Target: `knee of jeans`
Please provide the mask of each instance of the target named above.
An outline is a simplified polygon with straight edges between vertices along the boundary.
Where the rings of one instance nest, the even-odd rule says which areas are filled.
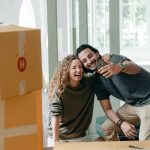
[[[141,133],[139,135],[139,141],[141,141],[150,140],[150,134],[145,135]]]
[[[103,123],[101,127],[101,128],[104,133],[108,133],[109,132],[114,131],[115,125],[114,123],[107,121]]]
[[[139,141],[144,141],[145,139],[145,137],[143,135],[139,134]]]
[[[107,131],[107,126],[104,124],[102,124],[101,128],[104,133]]]
[[[108,123],[104,122],[101,127],[102,131],[105,133],[111,130],[112,129],[110,125]]]

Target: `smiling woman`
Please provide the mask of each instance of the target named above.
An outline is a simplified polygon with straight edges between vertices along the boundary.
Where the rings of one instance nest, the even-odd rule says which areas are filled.
[[[65,57],[56,70],[56,71],[51,81],[50,87],[50,91],[49,96],[51,97],[55,91],[55,88],[57,88],[57,92],[58,96],[60,96],[65,88],[69,85],[70,85],[70,81],[73,80],[72,70],[74,69],[76,64],[72,62],[76,60],[77,62],[79,61],[79,64],[82,66],[80,62],[76,56],[72,55],[68,55],[70,56]]]
[[[50,116],[49,137],[49,145],[47,146],[53,146],[55,142],[59,142],[60,141],[64,142],[73,141],[87,141],[86,132],[91,122],[93,109],[94,97],[94,77],[86,78],[82,77],[83,69],[80,61],[77,57],[73,55],[68,55],[70,56],[65,57],[59,66],[51,81],[49,92],[50,106]]]
[[[81,81],[83,71],[82,66],[82,65],[79,59],[76,59],[72,61],[70,65],[69,72],[69,74],[70,82],[69,82],[72,87],[77,87],[80,83],[80,79]]]

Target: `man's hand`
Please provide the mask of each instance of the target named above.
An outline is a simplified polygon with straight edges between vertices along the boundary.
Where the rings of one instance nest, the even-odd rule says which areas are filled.
[[[102,57],[103,61],[107,63],[110,61],[110,58],[112,54],[108,53],[109,54],[104,54]]]
[[[127,122],[123,122],[121,125],[121,129],[127,138],[131,139],[135,139],[135,138],[137,135],[135,128],[135,126]]]
[[[117,64],[110,63],[106,65],[97,70],[98,73],[102,74],[105,78],[109,78],[113,76],[114,75],[119,73],[121,69],[120,65],[118,64]]]

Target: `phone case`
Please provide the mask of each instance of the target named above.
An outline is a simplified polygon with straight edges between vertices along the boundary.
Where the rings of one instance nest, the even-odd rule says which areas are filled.
[[[97,64],[96,69],[100,69],[102,67],[106,65],[106,64],[100,57],[97,61]]]

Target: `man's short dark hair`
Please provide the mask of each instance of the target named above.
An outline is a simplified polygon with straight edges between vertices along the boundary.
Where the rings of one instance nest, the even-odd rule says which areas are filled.
[[[85,49],[88,48],[95,53],[100,51],[97,50],[97,49],[87,44],[83,44],[77,48],[76,52],[76,56],[78,56],[80,52],[81,52]]]

